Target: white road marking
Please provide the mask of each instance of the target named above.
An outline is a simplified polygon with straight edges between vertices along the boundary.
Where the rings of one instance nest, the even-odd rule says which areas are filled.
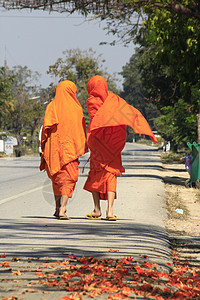
[[[0,205],[14,199],[18,198],[22,196],[24,196],[31,193],[35,192],[51,185],[52,184],[48,184],[48,185],[41,186],[37,188],[27,191],[23,192],[13,196],[0,200]]]

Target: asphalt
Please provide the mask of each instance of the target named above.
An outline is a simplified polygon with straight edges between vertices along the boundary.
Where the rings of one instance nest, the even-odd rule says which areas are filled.
[[[162,176],[162,164],[160,158],[160,153],[156,147],[127,143],[122,155],[123,165],[126,170],[122,177],[118,177],[117,196],[114,206],[114,212],[118,217],[117,221],[112,222],[105,219],[106,201],[101,201],[102,207],[102,220],[88,220],[84,218],[85,214],[92,211],[93,207],[91,195],[82,189],[90,166],[87,163],[83,174],[82,170],[88,157],[88,153],[81,159],[79,180],[73,198],[68,204],[67,213],[71,216],[71,220],[57,220],[52,216],[54,211],[51,185],[45,173],[40,174],[40,187],[25,192],[19,193],[17,199],[7,198],[0,201],[0,207],[2,216],[1,225],[1,254],[6,253],[6,259],[10,259],[15,256],[25,260],[29,257],[36,258],[42,258],[49,257],[55,259],[65,259],[72,255],[80,257],[94,256],[98,258],[115,258],[132,257],[136,260],[141,261],[146,257],[151,262],[156,263],[157,267],[166,272],[170,271],[172,265],[170,243],[165,227],[165,221],[167,217],[164,187]],[[27,208],[21,209],[28,200]],[[33,299],[29,297],[24,299]]]

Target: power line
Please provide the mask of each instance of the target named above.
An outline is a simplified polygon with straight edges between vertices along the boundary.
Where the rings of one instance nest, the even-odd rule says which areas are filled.
[[[60,17],[50,16],[23,16],[25,15],[21,16],[10,16],[0,15],[0,18],[32,18],[39,19],[48,18],[52,18],[61,19],[61,18],[65,19],[69,18],[67,19],[83,19],[83,17],[76,17],[68,16],[64,17],[58,16]]]

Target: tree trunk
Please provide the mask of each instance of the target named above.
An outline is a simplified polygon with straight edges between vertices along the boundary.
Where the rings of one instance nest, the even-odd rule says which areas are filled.
[[[200,104],[199,106],[199,114],[197,114],[197,143],[200,144]]]

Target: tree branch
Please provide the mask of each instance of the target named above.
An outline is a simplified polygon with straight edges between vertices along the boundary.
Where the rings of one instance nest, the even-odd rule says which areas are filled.
[[[161,9],[165,9],[174,13],[180,16],[192,17],[196,19],[200,20],[200,9],[198,5],[195,0],[190,0],[191,8],[189,6],[187,7],[173,0],[164,2],[158,2],[151,0],[138,0],[137,2],[133,1],[115,0],[111,1],[105,0],[45,0],[30,0],[32,1],[24,0],[0,0],[0,5],[8,9],[21,9],[28,8],[36,10],[37,9],[42,9],[52,11],[65,12],[74,13],[75,11],[80,12],[86,15],[89,13],[100,14],[104,16],[104,18],[109,18],[109,13],[116,13],[117,11],[123,15],[123,14],[126,9],[131,13],[137,12],[145,7],[154,8],[152,7],[157,7]]]

